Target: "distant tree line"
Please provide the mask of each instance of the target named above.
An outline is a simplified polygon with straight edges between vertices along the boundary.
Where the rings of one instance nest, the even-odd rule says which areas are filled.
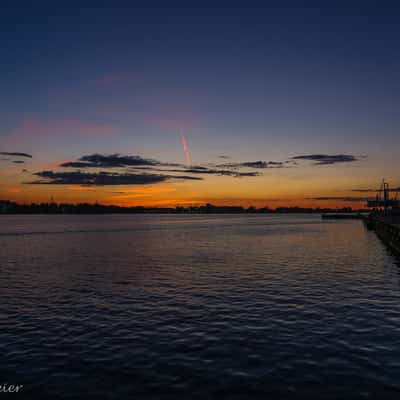
[[[141,206],[125,207],[114,205],[104,205],[96,203],[92,204],[88,203],[71,204],[50,202],[51,203],[42,203],[20,204],[5,200],[0,200],[0,214],[126,214],[159,213],[181,214],[192,213],[204,214],[225,213],[293,213],[321,213],[338,212],[342,213],[366,211],[367,210],[354,210],[350,207],[338,208],[319,208],[289,207],[280,207],[273,209],[266,207],[261,208],[236,206],[216,206],[208,203],[200,206],[190,206],[186,207],[178,206],[174,208],[148,207]]]

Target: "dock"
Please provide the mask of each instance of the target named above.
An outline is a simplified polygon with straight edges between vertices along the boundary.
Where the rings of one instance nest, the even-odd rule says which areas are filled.
[[[392,217],[394,216],[382,216],[372,214],[364,218],[364,222],[367,228],[367,229],[374,230],[379,238],[395,253],[400,256],[400,216]]]
[[[388,183],[383,179],[380,188],[376,190],[376,198],[367,200],[367,207],[373,210],[367,214],[359,212],[357,213],[327,213],[321,215],[322,219],[331,219],[335,220],[350,219],[359,219],[363,221],[367,229],[375,231],[377,235],[395,254],[400,256],[400,201],[398,197],[400,190],[399,188],[391,189]],[[395,197],[390,195],[395,192]]]

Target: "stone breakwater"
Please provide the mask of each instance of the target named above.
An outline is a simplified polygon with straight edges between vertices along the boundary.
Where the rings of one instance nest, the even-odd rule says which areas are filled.
[[[375,216],[369,216],[364,219],[364,221],[368,229],[374,230],[378,236],[387,246],[391,248],[393,252],[400,255],[400,224],[392,222],[394,221],[390,218]]]

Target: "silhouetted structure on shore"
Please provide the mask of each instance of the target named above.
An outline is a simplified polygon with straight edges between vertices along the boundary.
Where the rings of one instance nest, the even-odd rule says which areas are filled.
[[[279,207],[274,210],[267,207],[260,208],[250,207],[246,208],[241,206],[216,206],[211,204],[207,204],[200,206],[190,206],[186,207],[178,206],[174,208],[165,208],[137,206],[131,207],[125,207],[113,205],[107,205],[83,203],[78,204],[50,203],[46,203],[18,204],[14,202],[0,200],[0,214],[131,214],[154,213],[177,214],[187,214],[191,213],[198,214],[220,214],[225,213],[229,214],[252,213],[256,214],[273,213],[327,213],[334,212],[347,213],[364,211],[366,210],[354,210],[350,207],[340,208],[341,209],[319,208],[285,207]]]

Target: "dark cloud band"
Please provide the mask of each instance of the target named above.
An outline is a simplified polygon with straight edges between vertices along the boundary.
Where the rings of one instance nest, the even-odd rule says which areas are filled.
[[[261,175],[257,172],[249,172],[233,171],[230,169],[221,169],[218,165],[217,167],[203,166],[197,166],[187,167],[186,165],[177,163],[168,163],[138,156],[125,156],[117,154],[107,155],[93,154],[84,156],[75,161],[65,162],[59,167],[68,168],[74,168],[82,170],[90,168],[115,169],[127,169],[132,172],[142,170],[157,172],[156,176],[164,176],[165,173],[179,173],[200,175],[198,174],[238,177],[253,177]],[[262,168],[260,160],[254,163],[235,164],[235,168],[245,167],[256,168]],[[227,164],[227,168],[231,168],[232,165]]]
[[[17,152],[0,152],[0,155],[2,155],[18,157],[32,158],[32,155],[28,154],[29,153]]]
[[[248,168],[257,169],[278,168],[285,168],[287,163],[288,165],[288,161],[281,162],[269,161],[270,162],[264,161],[255,161],[253,162],[229,163],[217,165],[217,167],[226,168]]]
[[[160,183],[169,180],[199,180],[203,179],[199,177],[183,176],[178,176],[155,174],[117,173],[102,172],[96,173],[88,173],[79,171],[67,172],[42,171],[33,174],[44,179],[28,182],[30,184],[44,184],[67,185],[92,185],[96,186],[117,185],[140,185]]]
[[[199,165],[189,167],[183,164],[162,162],[154,159],[133,155],[128,156],[117,154],[106,155],[95,153],[89,155],[85,155],[77,160],[63,163],[60,167],[77,169],[73,171],[43,171],[34,173],[35,176],[41,178],[28,183],[33,184],[53,184],[64,185],[68,184],[91,185],[135,185],[152,184],[172,180],[203,180],[197,175],[211,175],[237,177],[254,177],[262,175],[259,171],[247,171],[251,169],[256,170],[291,167],[287,164],[295,164],[295,160],[305,160],[314,161],[314,165],[328,165],[338,163],[358,161],[358,158],[352,155],[334,155],[316,154],[296,156],[287,161],[252,161],[214,165]],[[332,200],[355,201],[365,200],[365,198],[338,197],[332,198],[313,198],[313,200]],[[3,155],[17,155],[29,157],[26,153],[3,153]],[[97,168],[97,172],[92,171]],[[91,169],[90,173],[87,169]]]
[[[376,193],[382,191],[382,189],[353,189],[350,191],[354,192],[363,193]],[[400,192],[400,187],[395,187],[397,188],[388,188],[389,192],[397,193]]]
[[[325,196],[323,197],[315,197],[305,198],[306,200],[321,201],[334,201],[353,202],[366,202],[372,199],[368,197],[344,196],[339,197],[335,196]]]
[[[319,154],[311,154],[309,155],[303,155],[292,157],[291,156],[291,160],[304,160],[313,161],[315,165],[330,165],[338,163],[347,163],[359,161],[360,158],[366,158],[364,157],[358,157],[353,155],[339,154],[335,155]]]
[[[163,164],[155,160],[143,158],[139,156],[124,156],[117,154],[107,155],[95,154],[90,155],[86,155],[80,158],[78,161],[68,162],[61,164],[61,167],[84,168],[119,168],[135,166],[157,166]]]

